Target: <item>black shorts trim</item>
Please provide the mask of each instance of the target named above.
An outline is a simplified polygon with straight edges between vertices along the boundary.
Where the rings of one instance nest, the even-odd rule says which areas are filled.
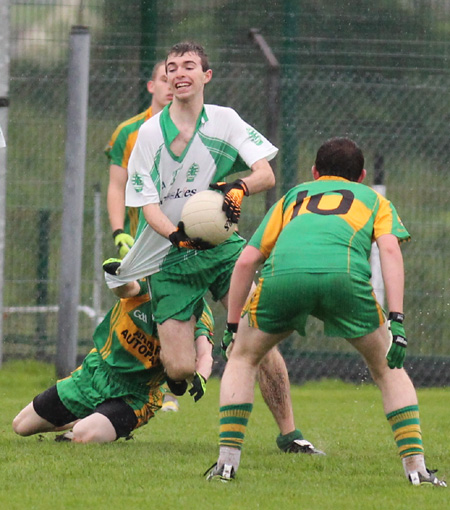
[[[120,398],[110,399],[106,400],[95,409],[95,411],[103,415],[109,419],[115,430],[118,438],[121,437],[127,437],[136,427],[138,423],[138,419],[132,408]]]
[[[56,385],[55,385],[36,396],[33,400],[33,406],[36,413],[41,417],[56,427],[60,427],[79,419],[74,414],[65,407],[60,398],[57,391]]]

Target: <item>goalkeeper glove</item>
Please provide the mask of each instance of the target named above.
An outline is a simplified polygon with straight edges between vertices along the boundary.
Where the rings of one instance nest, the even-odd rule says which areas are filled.
[[[213,248],[215,246],[199,238],[190,238],[186,233],[184,228],[184,224],[181,220],[178,224],[177,229],[169,235],[169,241],[175,246],[179,249],[181,248],[199,250],[205,250]]]
[[[227,321],[227,326],[225,330],[224,335],[221,342],[221,354],[224,360],[228,362],[229,353],[230,355],[232,345],[234,341],[238,326],[238,323],[228,323]]]
[[[406,353],[407,341],[403,324],[404,314],[396,312],[390,312],[388,318],[388,329],[392,338],[392,342],[390,347],[386,356],[389,368],[402,368]]]
[[[221,182],[214,184],[210,184],[210,189],[218,190],[224,193],[224,202],[222,208],[229,220],[233,223],[238,223],[241,212],[241,204],[244,196],[249,196],[248,188],[244,181],[239,179],[231,183]]]
[[[131,235],[127,234],[122,229],[118,229],[113,232],[112,237],[113,235],[114,242],[118,250],[119,256],[122,260],[134,244],[134,239]]]
[[[198,372],[196,372],[192,381],[192,387],[189,391],[189,394],[193,397],[195,402],[196,402],[201,398],[202,398],[206,391],[206,379]]]
[[[106,260],[105,260],[102,265],[104,271],[111,275],[115,276],[120,274],[120,270],[121,260],[117,258],[110,258]]]

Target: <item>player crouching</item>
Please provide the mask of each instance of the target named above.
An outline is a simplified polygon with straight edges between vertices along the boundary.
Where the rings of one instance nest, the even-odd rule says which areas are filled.
[[[93,337],[95,347],[86,357],[81,366],[70,375],[34,398],[13,420],[13,431],[22,436],[73,429],[57,437],[58,441],[72,441],[82,443],[101,443],[110,442],[122,437],[128,437],[133,430],[146,424],[161,407],[163,398],[161,386],[165,379],[165,373],[159,357],[160,347],[156,327],[151,318],[151,302],[144,282],[131,282],[114,290],[120,299],[112,308],[95,331]],[[197,371],[193,377],[190,392],[196,402],[204,395],[212,367],[212,338],[214,323],[211,311],[205,301],[203,313],[197,324],[196,333]]]

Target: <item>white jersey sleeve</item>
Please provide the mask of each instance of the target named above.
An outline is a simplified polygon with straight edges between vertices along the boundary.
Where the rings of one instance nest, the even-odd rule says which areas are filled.
[[[261,159],[266,159],[269,161],[276,156],[278,149],[260,133],[254,128],[243,120],[232,108],[222,108],[219,114],[223,117],[222,122],[226,119],[229,123],[231,130],[229,141],[237,150],[239,155],[249,168],[257,161]]]

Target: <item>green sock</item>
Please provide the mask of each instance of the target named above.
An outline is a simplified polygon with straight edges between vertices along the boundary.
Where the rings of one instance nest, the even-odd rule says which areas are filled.
[[[285,435],[279,434],[276,440],[277,445],[280,450],[285,451],[293,441],[297,439],[299,440],[303,440],[304,438],[300,430],[299,429],[295,429],[294,431],[289,433]]]
[[[219,445],[222,447],[229,447],[241,449],[244,440],[247,424],[254,405],[250,403],[225,406],[220,407],[219,415],[220,419],[220,436]]]
[[[398,449],[401,459],[411,455],[423,455],[424,451],[422,443],[422,438],[419,414],[419,409],[417,405],[413,405],[391,412],[386,415],[389,423],[391,426]]]

